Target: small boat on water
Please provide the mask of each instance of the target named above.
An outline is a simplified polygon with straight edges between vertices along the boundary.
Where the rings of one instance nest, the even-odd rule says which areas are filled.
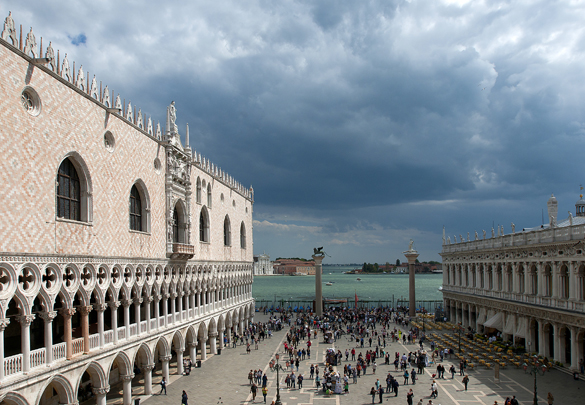
[[[328,282],[327,281],[326,286],[331,286],[334,284],[332,282]]]
[[[443,286],[439,286],[441,287],[438,287],[438,291],[442,291],[443,290]]]
[[[361,278],[357,278],[356,281],[361,281]]]

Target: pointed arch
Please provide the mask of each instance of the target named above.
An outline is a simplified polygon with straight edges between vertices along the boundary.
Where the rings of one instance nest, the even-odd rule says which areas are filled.
[[[148,191],[144,182],[142,179],[137,179],[131,188],[129,199],[129,224],[130,230],[149,233],[150,231],[150,199]]]
[[[244,222],[242,220],[240,228],[240,245],[241,249],[246,249],[246,230]]]
[[[231,246],[231,222],[228,214],[227,216],[227,213],[224,219],[223,231],[224,239],[224,246]]]
[[[59,164],[56,175],[56,188],[55,192],[56,200],[56,218],[90,223],[93,219],[93,205],[92,201],[93,189],[91,179],[87,165],[79,153],[72,151],[65,155]]]
[[[209,215],[206,207],[204,206],[203,206],[200,213],[199,222],[199,230],[200,236],[199,238],[200,242],[210,242],[209,237]]]

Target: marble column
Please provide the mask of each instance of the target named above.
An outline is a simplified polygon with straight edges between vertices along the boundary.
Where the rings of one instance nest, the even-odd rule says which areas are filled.
[[[106,385],[108,386],[96,388],[92,388],[92,392],[96,397],[96,405],[106,405],[107,401],[106,396],[110,389],[110,385]]]
[[[176,299],[178,295],[177,293],[172,293],[171,296],[171,320],[172,318],[171,324],[174,324],[176,321]]]
[[[571,360],[570,358],[571,363],[570,367],[572,371],[573,370],[577,371],[579,368],[578,360],[579,358],[578,353],[579,349],[578,344],[578,333],[579,329],[577,327],[571,326],[569,328],[571,335]]]
[[[61,310],[61,312],[64,318],[64,338],[66,346],[66,359],[69,360],[73,357],[73,352],[72,331],[71,318],[76,312],[76,308],[65,308]]]
[[[97,312],[98,318],[97,317],[99,340],[99,348],[103,348],[105,344],[104,327],[104,312],[107,308],[107,304],[94,304],[94,308]]]
[[[107,303],[111,310],[111,322],[113,334],[113,342],[114,344],[118,344],[118,319],[117,310],[120,305],[120,301],[111,301]]]
[[[545,356],[546,351],[546,350],[548,346],[547,342],[545,342],[545,336],[543,320],[538,319],[538,324],[539,344],[538,350],[538,354],[541,356]],[[547,357],[549,355],[547,354],[546,354]]]
[[[121,378],[123,382],[123,405],[132,405],[132,379],[134,378],[134,374],[129,374],[131,375],[122,375]]]
[[[409,265],[409,316],[412,318],[416,316],[416,310],[415,287],[415,266],[416,260],[419,255],[417,251],[413,248],[413,242],[411,239],[409,250],[403,252],[408,261]]]
[[[132,304],[132,300],[128,299],[125,299],[121,301],[124,311],[124,318],[125,336],[126,340],[130,339],[130,305]]]
[[[197,343],[195,342],[191,342],[188,344],[190,355],[190,359],[193,364],[193,366],[195,366],[196,360],[196,351]]]
[[[183,354],[185,349],[183,346],[182,348],[178,348],[176,349],[177,361],[177,373],[178,375],[182,375],[184,370],[183,367]]]
[[[144,372],[144,389],[145,395],[152,395],[152,372],[156,365],[152,364],[147,364],[142,367],[142,368]]]
[[[322,261],[325,255],[321,254],[315,254],[311,256],[315,262],[315,307],[314,309],[316,316],[323,316],[323,307],[322,284]]]
[[[45,356],[46,365],[49,366],[53,363],[53,346],[52,323],[57,315],[57,311],[47,311],[45,312],[41,312],[39,316],[44,320],[44,340],[46,353]],[[1,339],[0,342],[4,342]],[[4,364],[1,361],[0,364]]]
[[[146,304],[145,310],[146,326],[147,334],[151,334],[151,306],[154,299],[152,296],[150,296],[145,299]]]
[[[168,302],[169,294],[163,294],[163,314],[164,328],[167,328],[168,326]]]
[[[90,352],[89,328],[89,321],[88,316],[92,309],[92,304],[87,306],[80,306],[79,308],[81,316],[81,327],[82,331],[83,343],[84,353],[87,354]]]
[[[24,373],[27,374],[30,369],[30,325],[33,321],[36,315],[32,314],[28,315],[17,316],[16,319],[21,325],[21,339],[22,361],[22,368]]]
[[[154,318],[156,319],[156,323],[155,328],[157,331],[159,329],[160,321],[160,302],[162,297],[161,295],[158,295],[154,296]]]
[[[166,378],[167,384],[169,381],[169,364],[172,357],[170,356],[172,355],[168,355],[161,358],[162,364],[162,376]]]
[[[206,343],[207,337],[200,337],[199,341],[200,345],[200,351],[201,361],[206,360]]]
[[[209,333],[210,353],[214,355],[217,354],[217,339],[218,333],[216,332],[211,332]]]
[[[0,380],[1,382],[4,378],[4,332],[5,328],[9,325],[11,319],[7,318],[2,318],[4,319],[0,319]]]
[[[224,339],[225,337],[223,329],[219,334],[219,348],[224,348]]]
[[[561,359],[561,338],[560,333],[561,325],[557,323],[554,323],[553,326],[554,327],[553,334],[553,342],[554,359],[557,361],[563,362],[563,359]]]
[[[143,301],[144,301],[142,297],[136,297],[138,298],[134,298],[133,302],[135,307],[135,319],[137,328],[136,329],[136,333],[138,337],[141,333],[141,305]]]

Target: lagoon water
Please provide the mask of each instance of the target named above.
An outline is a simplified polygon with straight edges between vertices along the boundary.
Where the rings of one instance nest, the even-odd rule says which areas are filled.
[[[353,303],[355,293],[360,301],[387,301],[408,300],[408,274],[343,274],[343,272],[356,268],[351,266],[323,266],[322,284],[323,298],[346,298]],[[277,275],[273,276],[255,276],[252,290],[253,296],[257,302],[262,301],[268,301],[277,303],[281,301],[310,300],[314,299],[315,283],[315,276],[298,276]],[[438,289],[442,284],[442,274],[416,274],[416,301],[427,301],[442,300],[442,294]],[[327,286],[326,282],[333,282],[332,286]],[[358,276],[362,281],[357,281]]]

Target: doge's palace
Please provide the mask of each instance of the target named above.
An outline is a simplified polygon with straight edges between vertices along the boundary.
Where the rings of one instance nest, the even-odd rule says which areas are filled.
[[[503,340],[559,362],[566,368],[577,370],[585,354],[585,201],[582,194],[577,202],[575,216],[571,211],[566,219],[557,221],[558,205],[555,197],[551,196],[548,201],[548,223],[535,228],[517,230],[513,222],[507,232],[503,226],[491,230],[491,236],[484,231],[480,234],[454,237],[454,241],[443,235],[443,293],[446,310],[451,320],[482,333],[501,336]]]
[[[122,393],[124,405],[131,404],[132,393],[151,395],[155,381],[183,372],[183,360],[204,361],[224,345],[224,337],[241,332],[253,317],[254,305],[251,290],[253,275],[253,248],[252,231],[253,189],[245,187],[190,146],[188,125],[184,129],[183,146],[177,121],[181,108],[172,103],[161,113],[162,125],[114,92],[42,38],[38,39],[32,29],[24,33],[9,13],[4,22],[0,42],[0,186],[0,401],[6,404],[74,404],[92,394],[100,405],[104,405],[114,386]]]

